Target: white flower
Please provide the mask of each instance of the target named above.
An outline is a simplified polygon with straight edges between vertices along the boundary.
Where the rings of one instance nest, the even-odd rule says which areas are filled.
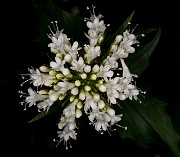
[[[84,109],[85,113],[88,113],[88,110],[92,110],[91,109],[95,110],[97,108],[97,104],[93,99],[92,95],[90,95],[87,91],[86,93],[86,98],[84,104]]]
[[[104,66],[102,65],[101,64],[100,69],[97,75],[99,76],[97,77],[101,77],[107,82],[108,81],[108,77],[112,77],[114,74],[115,73],[111,70],[109,69],[112,67],[108,66]]]
[[[76,134],[75,130],[72,129],[71,131],[68,126],[64,128],[63,131],[57,131],[58,135],[58,136],[60,139],[59,138],[59,143],[63,140],[64,140],[66,148],[67,149],[68,149],[68,145],[67,145],[69,140],[71,139],[76,140],[77,138],[77,132]]]
[[[65,61],[64,60],[62,61],[59,57],[55,57],[55,61],[57,62],[52,61],[51,60],[50,65],[52,68],[53,69],[56,71],[62,71],[62,70],[64,67]]]
[[[39,94],[31,88],[28,88],[28,94],[30,95],[26,96],[25,100],[21,102],[22,106],[24,103],[26,107],[26,104],[30,104],[27,106],[30,107],[34,105],[36,105],[36,103],[45,99],[49,96],[45,95],[41,95]]]
[[[99,115],[95,117],[96,119],[96,121],[92,124],[94,125],[96,130],[102,134],[104,130],[105,132],[107,130],[109,126],[108,122],[109,120],[107,122],[107,117],[103,115],[105,114],[100,114],[102,115]]]
[[[120,114],[118,115],[111,116],[111,123],[109,124],[113,125],[118,122],[123,118],[120,118],[124,115]]]
[[[107,83],[106,84],[107,90],[106,90],[109,102],[113,104],[116,104],[116,99],[119,98],[119,92],[121,89],[121,87],[119,83],[118,85],[119,77],[115,77],[114,79],[109,79]]]
[[[77,60],[73,60],[71,64],[72,64],[72,68],[71,66],[70,68],[76,71],[83,72],[83,68],[85,67],[84,61],[82,57],[79,57],[79,58],[78,62]]]
[[[118,59],[116,57],[110,56],[112,57],[108,56],[105,61],[105,66],[107,66],[111,68],[112,69],[117,69],[118,67],[118,62],[116,60]]]
[[[101,53],[100,46],[97,46],[93,47],[95,46],[85,45],[86,53],[87,64],[88,63],[89,63],[94,59],[99,56],[100,56],[100,51]]]
[[[40,112],[41,110],[44,111],[48,111],[53,103],[55,102],[53,101],[52,101],[49,99],[45,99],[45,100],[37,104],[37,106]]]
[[[33,80],[30,82],[33,82],[33,85],[36,86],[40,86],[44,85],[44,83],[48,80],[52,79],[52,76],[45,74],[40,72],[39,69],[33,70],[35,69],[29,69],[30,75],[29,73],[30,77],[30,80]]]
[[[50,36],[50,37],[52,41],[52,43],[48,44],[48,47],[53,48],[61,52],[65,55],[66,54],[63,47],[65,43],[66,44],[69,44],[69,38],[68,40],[67,35],[61,32],[58,34],[53,35],[55,34],[52,35],[54,36]]]
[[[62,93],[64,93],[73,88],[74,87],[74,83],[71,83],[64,80],[64,82],[58,82],[57,85],[61,87],[59,91],[60,91],[60,95]]]

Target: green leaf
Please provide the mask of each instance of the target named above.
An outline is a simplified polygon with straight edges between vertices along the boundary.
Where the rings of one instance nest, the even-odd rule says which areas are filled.
[[[63,101],[62,101],[57,104],[53,104],[51,108],[50,108],[48,112],[46,111],[41,112],[38,114],[32,119],[27,123],[30,123],[36,121],[43,118],[47,116],[58,112],[62,110],[63,106],[66,105],[67,101],[69,101],[69,97],[67,97],[63,99],[65,100]]]
[[[144,95],[146,96],[141,98],[142,103],[139,103],[139,101],[131,100],[122,102],[121,105],[122,109],[123,108],[124,112],[123,123],[128,127],[127,131],[125,131],[121,129],[119,129],[119,133],[120,137],[125,138],[130,138],[136,141],[140,146],[144,147],[148,147],[149,144],[160,138],[161,139],[163,140],[165,144],[169,147],[169,149],[175,157],[179,157],[180,156],[180,152],[178,146],[178,142],[180,142],[180,136],[177,132],[173,126],[171,119],[171,118],[167,113],[165,109],[166,104],[162,101],[157,98],[155,98],[148,93]]]
[[[69,12],[63,11],[65,10],[60,9],[60,7],[51,0],[43,1],[43,2],[35,0],[33,0],[33,5],[36,11],[38,17],[39,31],[39,35],[35,41],[40,43],[45,44],[49,43],[49,39],[46,35],[50,33],[49,27],[47,26],[52,26],[51,28],[53,29],[53,27],[51,24],[52,21],[57,21],[59,30],[63,29],[63,32],[70,38],[74,41],[78,39],[79,35],[80,31],[81,33],[82,27],[83,19],[79,16]]]
[[[159,28],[156,33],[153,39],[148,42],[148,43],[143,46],[140,46],[140,48],[136,50],[133,54],[129,54],[129,56],[126,60],[125,58],[126,63],[128,66],[131,72],[131,73],[139,75],[146,69],[149,64],[149,59],[154,51],[160,39],[161,33],[161,29]],[[152,31],[154,30],[149,30],[148,33]]]

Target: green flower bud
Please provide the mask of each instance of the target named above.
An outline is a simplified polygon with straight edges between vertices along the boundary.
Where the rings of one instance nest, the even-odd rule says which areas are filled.
[[[81,75],[80,73],[80,77],[83,79],[86,79],[87,78],[87,74],[86,73],[82,73]]]
[[[44,95],[48,94],[49,91],[45,90],[41,90],[37,92],[39,93],[38,94]]]
[[[56,76],[57,72],[54,70],[50,70],[49,73],[49,75],[54,76]]]
[[[91,87],[87,85],[85,86],[84,87],[85,92],[86,91],[90,91],[91,89]]]
[[[82,83],[78,80],[75,81],[75,86],[79,87],[81,84]]]

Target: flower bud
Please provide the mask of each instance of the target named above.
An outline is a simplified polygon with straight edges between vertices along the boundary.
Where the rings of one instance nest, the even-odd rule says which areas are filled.
[[[74,130],[76,127],[76,123],[75,122],[71,122],[69,125],[69,130]]]
[[[62,94],[59,96],[59,100],[63,100],[65,98],[66,94]]]
[[[85,92],[86,91],[90,91],[91,89],[91,87],[87,85],[85,86],[84,87]]]
[[[95,73],[99,71],[99,69],[100,69],[98,65],[97,64],[93,66],[92,71]]]
[[[93,98],[95,101],[99,101],[100,99],[100,95],[97,93],[96,92],[93,96]]]
[[[87,74],[85,73],[83,73],[80,75],[82,79],[86,79],[87,78]]]
[[[70,74],[70,72],[68,68],[64,68],[62,71],[63,75],[66,76],[69,74]]]
[[[58,73],[54,70],[50,70],[49,73],[49,75],[54,76]]]
[[[48,93],[49,95],[55,93],[56,92],[53,88],[51,91],[50,89]]]
[[[59,52],[59,51],[53,48],[50,48],[50,51],[56,54]]]
[[[41,90],[37,92],[39,93],[38,94],[44,95],[48,94],[48,91],[46,90]]]
[[[81,109],[83,105],[81,101],[78,101],[76,105],[78,109]]]
[[[85,93],[82,89],[81,92],[79,94],[79,99],[81,100],[85,100]]]
[[[65,77],[64,76],[62,73],[58,73],[56,76],[57,79],[61,79]]]
[[[44,83],[44,85],[49,87],[50,86],[54,83],[54,80],[46,80]]]
[[[79,87],[81,84],[82,83],[78,80],[75,81],[75,86]]]
[[[110,122],[111,121],[111,117],[106,113],[104,113],[103,116],[106,122]]]
[[[70,97],[70,102],[73,102],[75,98],[74,94],[73,96]]]
[[[79,93],[79,89],[76,87],[75,87],[71,89],[71,94],[73,95],[77,95]]]
[[[104,41],[104,36],[100,36],[97,42],[99,46],[101,43],[102,45],[103,39]]]
[[[76,118],[78,118],[82,116],[82,111],[80,109],[76,109],[75,114]]]
[[[101,100],[98,102],[98,106],[100,110],[101,109],[105,107],[105,104],[103,100]]]
[[[60,86],[56,85],[53,86],[54,90],[58,91],[60,88]]]
[[[90,65],[86,65],[84,69],[85,74],[86,73],[89,73],[91,70],[91,66]]]
[[[107,112],[110,116],[114,116],[115,114],[115,110],[111,108],[107,110]]]
[[[60,93],[56,92],[52,94],[50,94],[49,99],[52,101],[56,101],[58,99],[59,95],[59,94]]]
[[[119,95],[119,99],[121,100],[125,100],[126,98],[125,94],[121,93]]]
[[[40,66],[40,68],[39,68],[41,72],[49,72],[50,70],[48,67],[44,66]]]
[[[122,41],[123,37],[122,35],[117,35],[115,39],[114,44],[116,45],[120,43]]]
[[[99,88],[100,91],[102,92],[106,92],[107,87],[104,85],[100,85]]]
[[[58,125],[58,129],[62,129],[65,125],[65,123],[59,122]]]
[[[92,74],[90,77],[91,80],[96,80],[97,79],[97,75],[96,74]]]

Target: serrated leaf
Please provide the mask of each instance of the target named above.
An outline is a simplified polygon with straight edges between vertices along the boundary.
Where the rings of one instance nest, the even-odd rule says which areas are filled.
[[[157,139],[157,137],[161,138],[167,145],[175,156],[176,157],[180,156],[180,152],[178,146],[178,142],[180,142],[180,136],[177,132],[173,126],[170,116],[167,113],[165,109],[166,103],[162,101],[157,98],[152,97],[151,95],[147,93],[144,98],[142,97],[141,99],[142,103],[139,103],[139,101],[125,101],[122,106],[122,103],[121,105],[124,111],[124,115],[123,122],[128,128],[128,130],[126,131],[119,129],[119,134],[123,139],[126,138],[130,138],[136,141],[140,146],[144,147],[148,147],[148,145],[152,142]]]
[[[131,73],[139,75],[146,69],[149,64],[149,60],[157,45],[160,39],[161,33],[161,28],[159,28],[153,39],[143,46],[142,46],[136,51],[132,54],[131,53],[127,59],[125,59],[126,63],[128,66],[131,72]]]
[[[69,98],[68,97],[63,99],[65,100],[63,101],[62,101],[57,104],[53,104],[51,108],[50,108],[48,112],[46,111],[41,112],[38,114],[32,119],[27,123],[30,123],[36,121],[45,117],[54,113],[61,111],[61,110],[63,107],[67,102],[68,100],[69,102]]]

